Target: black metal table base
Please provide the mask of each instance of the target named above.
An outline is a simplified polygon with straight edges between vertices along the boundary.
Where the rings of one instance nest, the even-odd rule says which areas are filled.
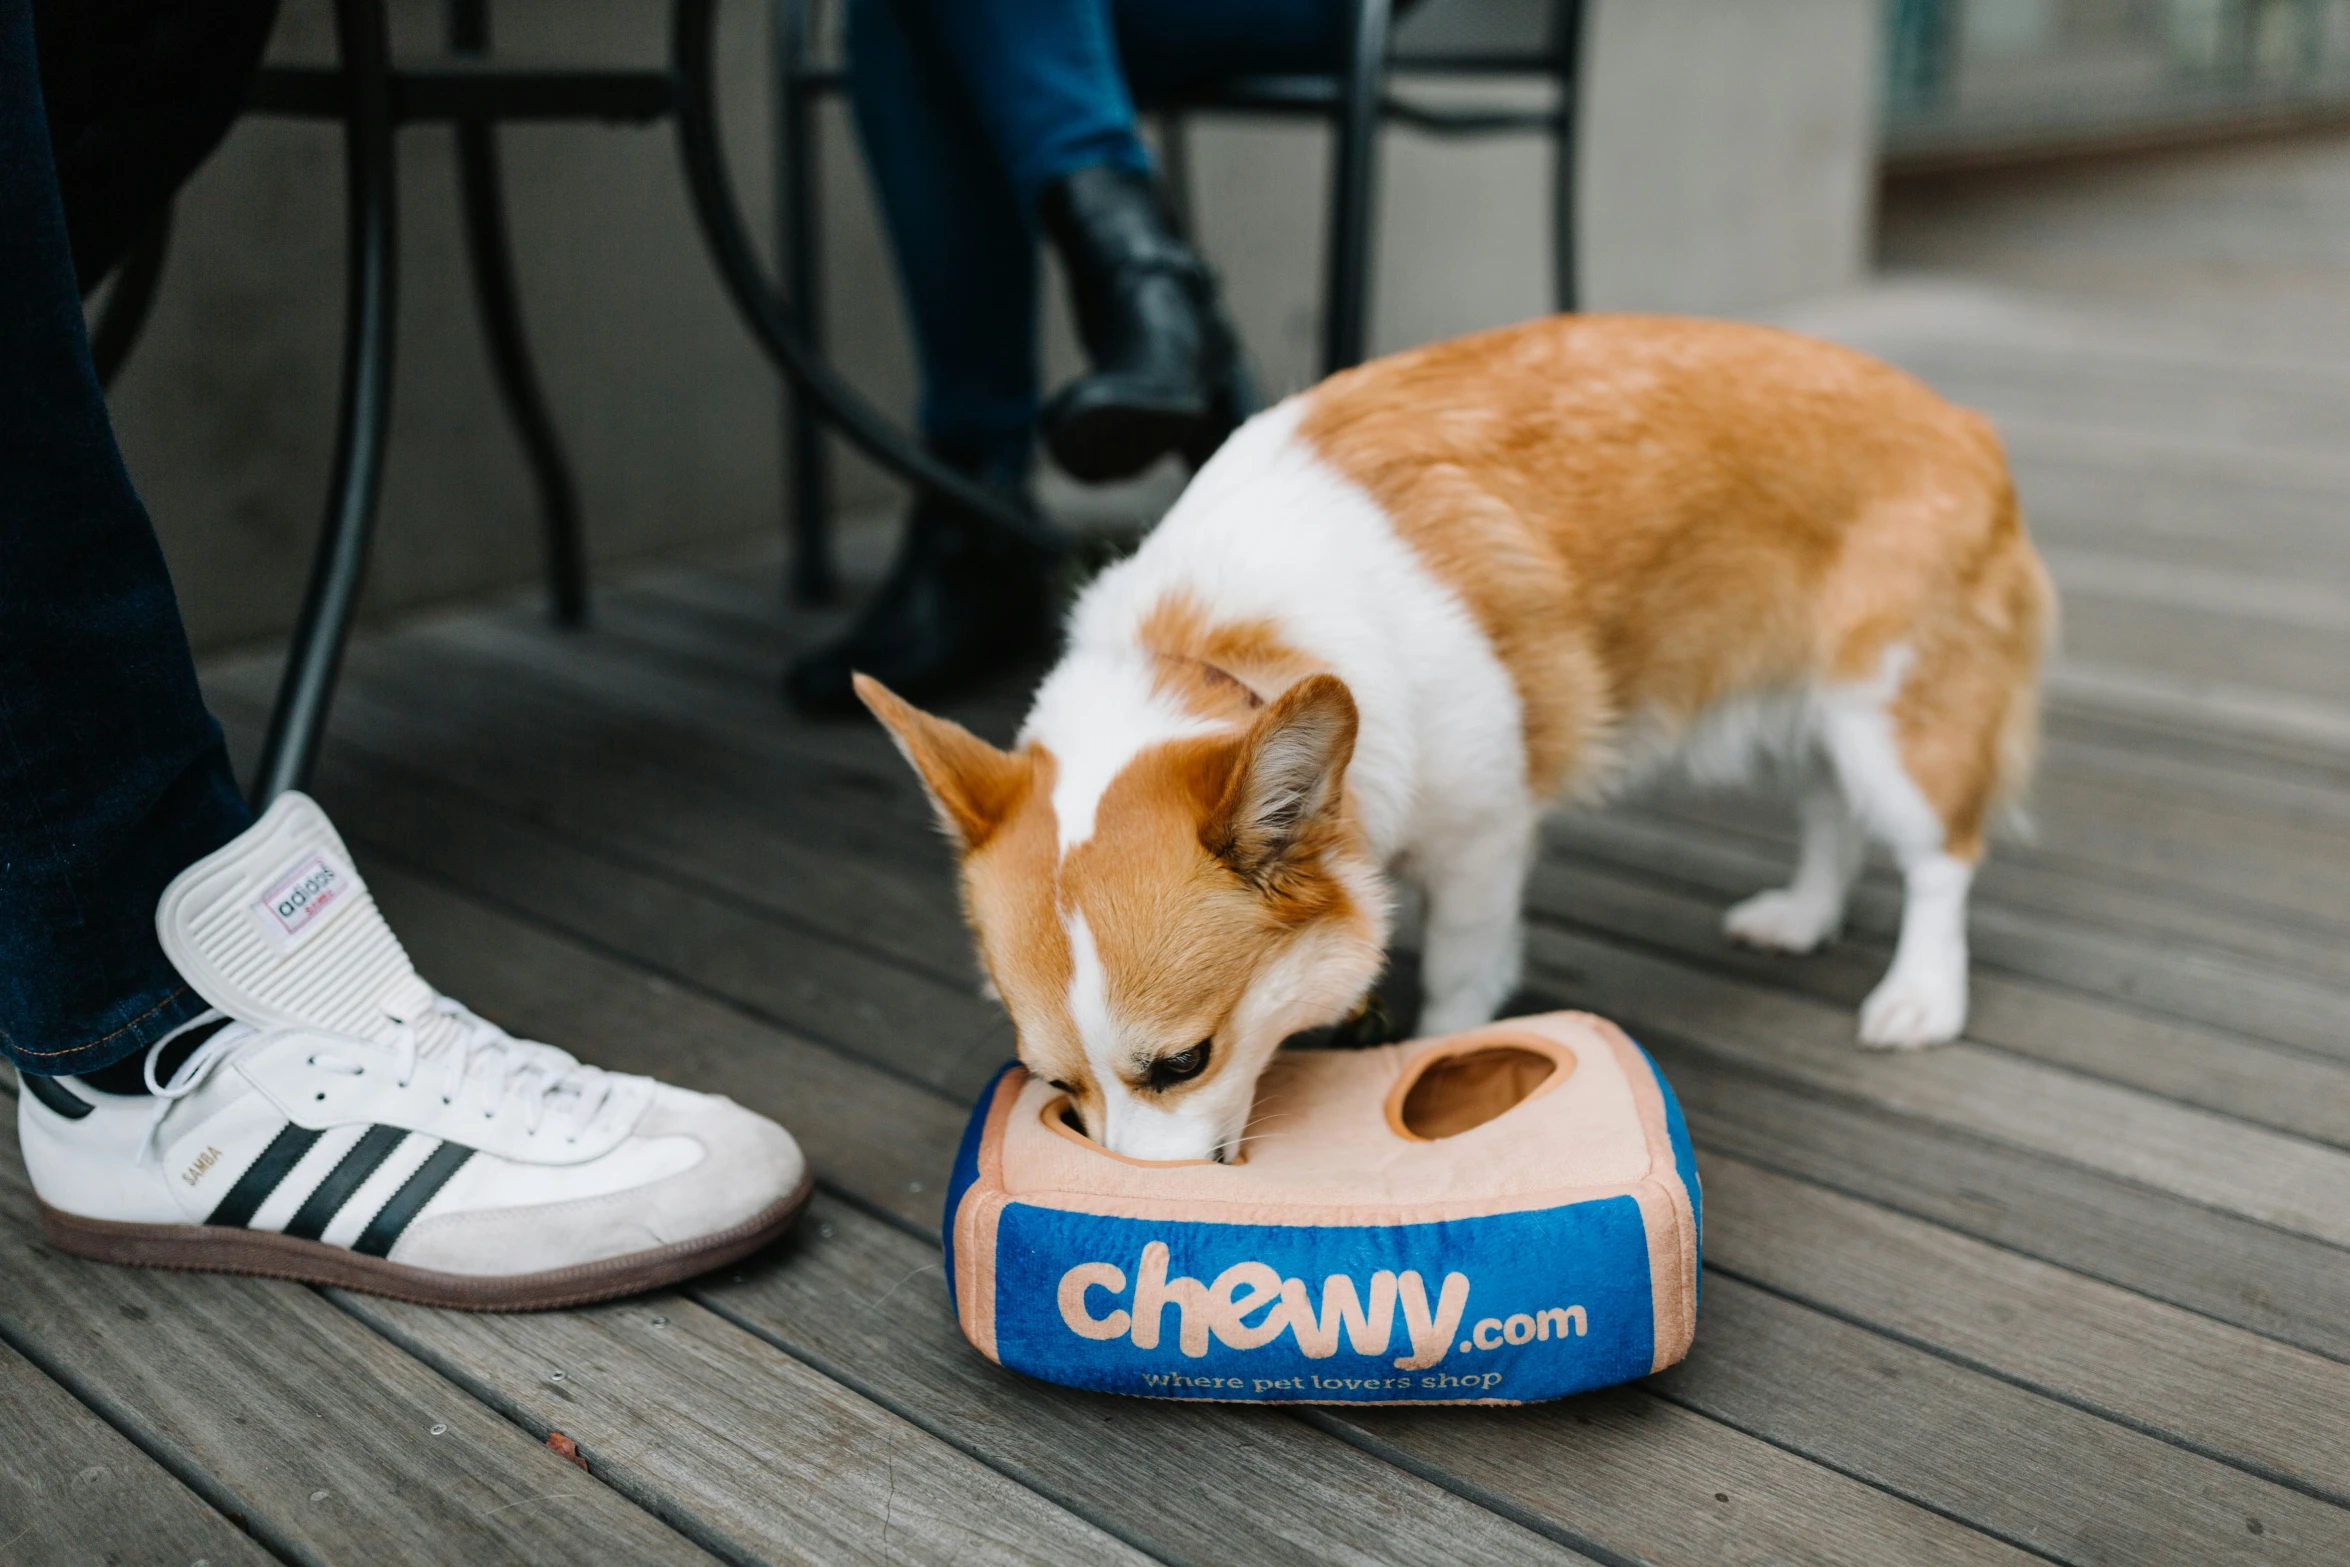
[[[336,676],[363,580],[378,506],[391,403],[397,276],[395,155],[389,36],[383,0],[335,0],[335,24],[348,92],[344,110],[348,245],[344,356],[337,438],[322,534],[250,795],[257,807],[306,782],[314,767]]]

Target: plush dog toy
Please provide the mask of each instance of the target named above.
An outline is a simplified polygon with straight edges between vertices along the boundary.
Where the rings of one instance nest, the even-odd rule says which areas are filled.
[[[1282,1051],[1266,1073],[1240,1161],[1145,1162],[1110,1153],[1083,1135],[1064,1092],[1012,1064],[979,1101],[957,1159],[946,1219],[947,1270],[961,1327],[981,1352],[1013,1370],[1071,1386],[1155,1397],[1268,1402],[1533,1402],[1640,1377],[1680,1360],[1693,1338],[1698,1291],[1700,1193],[1693,1155],[1675,1098],[1649,1058],[1612,1023],[1581,1013],[1553,1013],[1439,1038],[1362,1051]]]

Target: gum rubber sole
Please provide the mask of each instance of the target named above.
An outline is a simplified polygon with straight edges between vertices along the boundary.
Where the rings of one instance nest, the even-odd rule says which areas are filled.
[[[435,1306],[478,1311],[524,1311],[581,1305],[667,1286],[746,1257],[783,1235],[798,1218],[814,1190],[812,1174],[786,1197],[730,1229],[662,1247],[562,1269],[520,1275],[481,1277],[414,1268],[331,1245],[262,1231],[195,1225],[143,1225],[84,1218],[39,1203],[44,1232],[50,1244],[75,1255],[115,1264],[268,1276],[349,1289]]]

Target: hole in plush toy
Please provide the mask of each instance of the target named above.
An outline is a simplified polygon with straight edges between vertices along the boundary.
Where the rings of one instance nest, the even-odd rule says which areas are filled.
[[[1406,1135],[1429,1141],[1452,1137],[1489,1122],[1530,1097],[1559,1070],[1559,1064],[1551,1055],[1519,1046],[1497,1045],[1431,1059],[1406,1091],[1396,1118]]]
[[[1082,1138],[1090,1139],[1073,1102],[1064,1101],[1059,1119],[1062,1125]]]

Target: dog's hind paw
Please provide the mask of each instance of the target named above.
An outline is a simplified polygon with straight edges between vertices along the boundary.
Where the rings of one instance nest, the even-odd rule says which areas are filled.
[[[1730,941],[1757,948],[1792,953],[1809,953],[1837,934],[1841,921],[1841,909],[1791,889],[1775,889],[1755,895],[1729,908],[1723,918],[1723,931]]]
[[[1859,1043],[1868,1048],[1892,1050],[1916,1049],[1952,1041],[1963,1031],[1967,1012],[1966,977],[1919,971],[1894,971],[1862,1003],[1859,1016]]]

